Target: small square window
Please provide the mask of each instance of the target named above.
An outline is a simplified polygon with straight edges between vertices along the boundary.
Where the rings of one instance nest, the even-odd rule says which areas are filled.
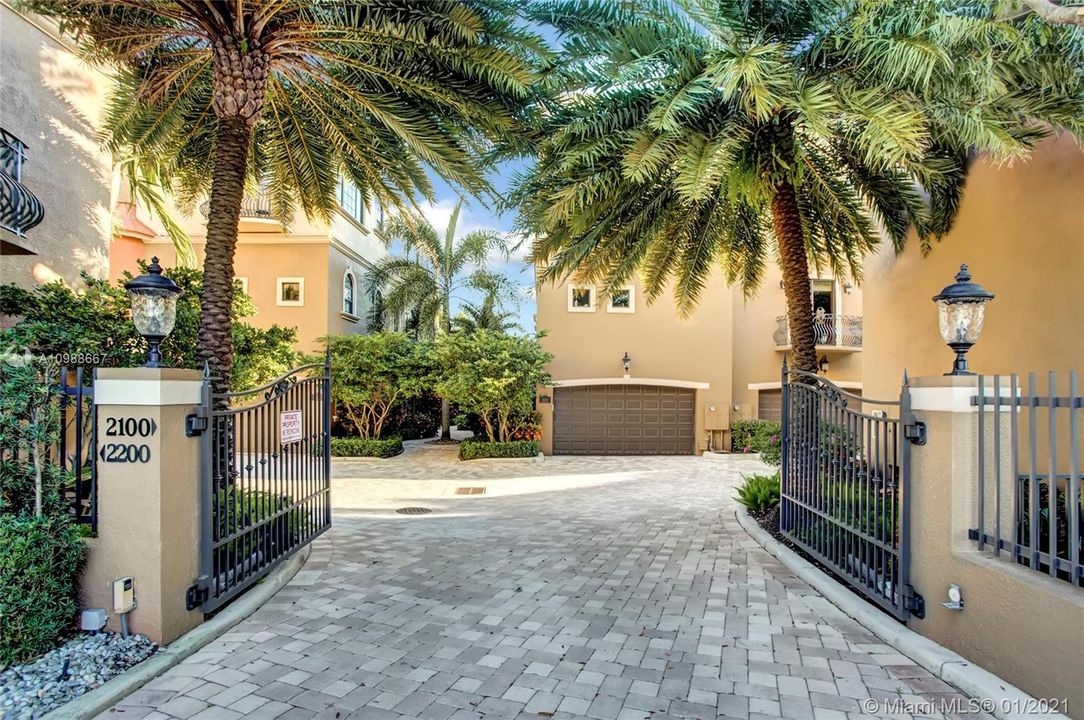
[[[239,286],[242,292],[247,295],[249,294],[249,281],[247,277],[237,276],[234,280],[235,284]]]
[[[568,310],[571,312],[595,312],[595,288],[592,286],[570,286],[568,290]]]
[[[277,298],[276,304],[280,306],[302,306],[304,303],[304,278],[277,278]]]
[[[609,297],[608,312],[617,313],[633,313],[635,310],[635,292],[633,286],[626,286],[626,287],[613,291]]]

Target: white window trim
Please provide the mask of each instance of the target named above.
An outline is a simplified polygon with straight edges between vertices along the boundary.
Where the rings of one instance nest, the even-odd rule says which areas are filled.
[[[342,286],[343,295],[341,305],[342,314],[350,318],[357,318],[358,316],[356,312],[358,304],[358,300],[359,288],[356,275],[353,271],[353,269],[348,267],[344,272]],[[345,285],[347,277],[351,279],[353,290],[352,307],[347,310],[346,303]]]
[[[597,302],[597,288],[593,285],[569,284],[567,292],[567,308],[569,312],[584,313],[592,313],[596,312]],[[573,305],[573,292],[578,289],[586,289],[590,291],[590,305],[587,307],[577,307]]]
[[[607,312],[621,314],[631,314],[635,313],[636,303],[636,295],[634,286],[628,285],[618,289],[621,290],[627,290],[629,294],[629,308],[614,307],[612,295],[607,298]]]
[[[304,277],[278,277],[276,280],[276,306],[299,307],[304,305],[305,295]],[[282,288],[285,283],[297,283],[299,287],[300,300],[296,301],[286,301],[282,299]]]
[[[239,283],[243,292],[247,295],[249,295],[249,280],[247,276],[235,276],[235,282]]]

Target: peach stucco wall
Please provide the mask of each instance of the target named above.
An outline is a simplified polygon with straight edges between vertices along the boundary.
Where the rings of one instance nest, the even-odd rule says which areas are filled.
[[[982,158],[973,167],[954,227],[924,258],[914,237],[899,257],[888,247],[866,261],[864,383],[867,392],[884,396],[897,391],[904,368],[913,376],[939,374],[950,370],[952,355],[940,339],[933,296],[951,282],[961,263],[968,263],[975,280],[997,295],[987,309],[984,332],[969,357],[973,370],[985,373],[1084,370],[1084,294],[1081,290],[1084,276],[1084,153],[1070,137],[1046,140],[1029,161],[998,169]]]

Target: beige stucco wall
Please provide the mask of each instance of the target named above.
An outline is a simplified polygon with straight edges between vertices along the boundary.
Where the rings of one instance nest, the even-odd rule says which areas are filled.
[[[998,296],[988,307],[981,339],[968,356],[973,370],[985,373],[1084,370],[1084,294],[1081,290],[1084,272],[1084,154],[1069,137],[1046,140],[1029,161],[998,169],[982,158],[972,170],[954,228],[923,258],[914,237],[899,257],[888,247],[866,260],[864,382],[866,392],[885,397],[897,391],[904,367],[913,376],[944,373],[950,369],[953,356],[939,336],[936,309],[930,298],[951,282],[961,263],[968,263],[976,280]]]
[[[973,411],[951,412],[917,409],[915,418],[927,424],[928,444],[911,448],[912,474],[908,493],[911,516],[911,583],[926,599],[926,618],[911,618],[907,625],[1035,696],[1068,700],[1068,716],[1084,718],[1084,592],[1063,581],[1015,564],[979,550],[967,533],[976,524],[978,415]],[[978,388],[974,378],[915,378],[916,386],[948,390],[950,385]],[[961,587],[964,610],[943,608],[950,582]],[[993,467],[992,424],[987,424],[985,450],[989,469]],[[987,518],[993,514],[992,471],[987,479]],[[1001,423],[1001,446],[1006,456],[1010,439],[1008,422]],[[1009,457],[1002,457],[1002,467],[1009,467]]]
[[[26,239],[5,238],[34,251],[37,255],[5,255],[0,262],[0,282],[12,282],[25,286],[61,279],[76,287],[83,269],[95,277],[107,277],[112,202],[115,189],[111,160],[101,151],[97,137],[110,79],[79,60],[68,42],[60,40],[55,28],[46,19],[16,13],[6,0],[1,0],[0,13],[0,125],[27,144],[27,160],[23,170],[23,183],[42,201],[45,210],[44,221],[28,231]]]
[[[731,403],[732,383],[732,292],[718,272],[708,282],[697,310],[685,319],[679,315],[670,295],[663,295],[655,304],[649,304],[639,283],[635,281],[635,313],[608,313],[603,300],[599,301],[595,312],[569,312],[567,308],[567,284],[543,285],[537,291],[537,329],[549,333],[542,341],[544,348],[555,356],[548,369],[555,380],[622,377],[622,357],[627,352],[631,359],[630,373],[633,377],[710,383],[710,388],[697,391],[695,429],[698,450],[706,449],[707,407],[715,404],[717,411],[713,424],[720,430],[730,427],[725,410]]]
[[[768,264],[763,280],[755,295],[746,299],[740,287],[733,288],[733,402],[730,414],[732,420],[758,418],[758,390],[749,388],[750,384],[773,383],[779,384],[783,353],[772,338],[777,326],[776,318],[786,313],[785,293],[780,286],[783,273],[773,261]],[[818,357],[825,356],[829,360],[828,379],[836,382],[861,383],[863,352],[853,352],[840,348],[823,349],[818,350]],[[848,291],[843,288],[848,280],[840,278],[836,295],[836,314],[863,316],[863,292],[858,283],[851,281],[852,288]],[[835,276],[828,270],[813,273],[819,278],[835,280]]]

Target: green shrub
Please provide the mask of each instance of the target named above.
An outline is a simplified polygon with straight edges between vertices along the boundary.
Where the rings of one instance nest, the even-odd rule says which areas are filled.
[[[0,515],[0,665],[23,662],[52,649],[63,636],[73,630],[78,608],[76,600],[76,583],[84,558],[85,544],[65,517],[32,518]]]
[[[781,427],[780,423],[764,420],[741,420],[734,423],[732,429],[732,448],[734,452],[751,453],[760,453],[763,462],[777,467],[781,461]]]
[[[378,439],[350,437],[352,438],[331,438],[331,455],[341,457],[370,457],[387,458],[400,454],[403,450],[402,438],[397,437]]]
[[[383,425],[382,435],[386,437],[399,437],[405,440],[424,439],[432,438],[439,432],[441,420],[441,399],[432,392],[426,391],[417,396],[401,400],[394,405]]]
[[[781,492],[779,474],[772,475],[754,475],[744,477],[744,483],[737,488],[738,494],[735,498],[740,503],[753,512],[762,513],[779,505]]]
[[[536,457],[539,452],[539,443],[535,441],[486,442],[473,440],[467,440],[459,444],[459,460],[469,460],[487,458],[525,458]]]
[[[218,491],[215,520],[217,524],[218,538],[225,538],[240,532],[238,538],[223,545],[218,551],[224,557],[246,557],[262,550],[267,558],[277,554],[277,544],[289,547],[301,537],[306,510],[303,506],[284,512],[294,501],[290,496],[261,491],[240,489],[232,486]]]

